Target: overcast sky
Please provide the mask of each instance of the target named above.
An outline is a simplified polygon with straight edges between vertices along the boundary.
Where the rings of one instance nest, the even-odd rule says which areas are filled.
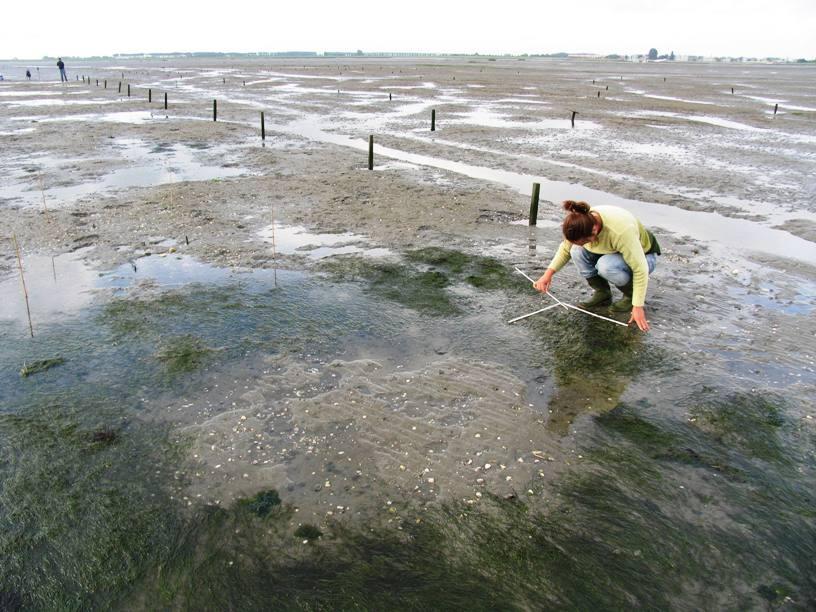
[[[680,55],[816,58],[816,0],[562,0],[504,1],[414,0],[399,2],[384,0],[269,0],[262,2],[235,0],[210,3],[169,0],[138,0],[127,4],[109,0],[40,1],[31,4],[17,0],[6,1],[2,12],[3,26],[0,38],[0,58],[36,59],[45,56],[79,56],[145,52],[195,51],[416,51],[444,53],[532,53],[573,52],[637,54],[656,47],[661,54],[672,51]]]

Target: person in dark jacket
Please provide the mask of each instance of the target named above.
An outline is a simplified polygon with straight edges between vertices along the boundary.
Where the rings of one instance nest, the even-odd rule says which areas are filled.
[[[57,66],[59,70],[60,74],[61,82],[66,82],[68,81],[67,76],[65,69],[65,65],[61,58],[58,58]]]

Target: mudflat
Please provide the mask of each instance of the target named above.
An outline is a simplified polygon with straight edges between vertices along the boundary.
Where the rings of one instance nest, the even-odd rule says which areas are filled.
[[[0,90],[0,218],[3,229],[0,263],[2,361],[3,523],[24,525],[0,543],[12,561],[2,573],[2,597],[41,608],[68,605],[259,607],[274,602],[307,609],[408,607],[543,606],[757,607],[766,604],[805,607],[814,601],[812,508],[816,269],[816,92],[813,66],[460,57],[450,58],[166,59],[68,63],[70,82],[23,80],[24,64],[5,62]],[[562,199],[628,207],[658,235],[663,251],[647,294],[648,335],[558,308],[513,324],[506,321],[549,304],[513,268],[537,278],[559,244]],[[554,277],[553,294],[575,304],[589,290],[569,266]],[[541,186],[537,227],[527,225],[533,182]],[[40,554],[53,566],[54,578],[43,580],[33,560]],[[55,533],[45,553],[36,534]]]

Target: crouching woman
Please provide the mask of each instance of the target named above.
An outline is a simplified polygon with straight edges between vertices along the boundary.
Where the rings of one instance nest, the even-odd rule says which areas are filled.
[[[649,331],[649,326],[644,307],[649,275],[655,268],[660,248],[655,236],[631,213],[622,208],[614,206],[604,206],[590,207],[587,203],[568,200],[562,204],[567,213],[562,225],[564,240],[543,275],[534,283],[534,287],[541,292],[548,291],[554,274],[571,259],[594,292],[589,299],[579,305],[587,309],[610,305],[611,312],[631,312],[629,323],[635,322],[641,331]],[[621,299],[613,303],[610,283],[618,287],[623,295]]]

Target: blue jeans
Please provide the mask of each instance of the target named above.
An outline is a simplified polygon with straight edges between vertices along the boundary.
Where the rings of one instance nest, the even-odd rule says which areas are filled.
[[[612,284],[619,287],[628,284],[632,279],[632,270],[626,263],[620,253],[601,255],[593,253],[581,246],[573,245],[570,250],[571,257],[581,276],[587,279],[600,275]],[[657,254],[653,253],[645,255],[650,275],[656,267]]]
[[[59,70],[61,79],[61,83],[63,81],[68,81],[67,75],[64,68],[60,68]]]

